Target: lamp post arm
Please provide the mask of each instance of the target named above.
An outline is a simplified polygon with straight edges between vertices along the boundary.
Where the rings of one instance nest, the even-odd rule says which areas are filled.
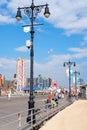
[[[26,6],[27,7],[19,7],[17,8],[24,9],[30,9],[31,7],[36,8],[48,6],[48,4],[40,5],[34,5],[33,3],[34,6],[31,5],[30,7]]]

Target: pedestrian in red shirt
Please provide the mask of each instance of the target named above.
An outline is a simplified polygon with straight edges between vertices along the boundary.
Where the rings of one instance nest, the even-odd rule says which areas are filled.
[[[51,103],[52,97],[51,93],[49,93],[47,99],[47,103]]]

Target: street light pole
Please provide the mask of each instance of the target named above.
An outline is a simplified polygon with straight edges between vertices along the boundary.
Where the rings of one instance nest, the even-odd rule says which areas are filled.
[[[33,64],[34,60],[34,49],[33,45],[34,39],[34,32],[35,34],[34,30],[34,26],[38,25],[40,24],[34,24],[34,22],[36,18],[36,17],[38,14],[38,12],[39,14],[44,6],[45,8],[44,16],[47,18],[50,16],[49,7],[48,9],[48,4],[42,5],[34,5],[34,0],[32,0],[31,5],[30,7],[20,7],[22,8],[18,7],[18,9],[17,13],[16,18],[18,21],[21,20],[22,16],[21,15],[21,10],[24,10],[24,12],[28,17],[30,20],[31,25],[27,25],[31,27],[30,31],[31,39],[31,45],[27,48],[30,48],[30,94],[28,104],[28,110],[29,108],[28,113],[27,122],[30,122],[34,124],[35,122],[35,116],[34,112],[35,113],[34,107],[35,101],[34,103],[33,88],[33,83],[34,85],[33,80],[33,68],[34,62]],[[32,113],[32,115],[34,116],[30,117]],[[34,120],[33,121],[33,122],[30,121]],[[34,110],[31,110],[32,109]]]
[[[69,68],[69,98],[71,95],[71,74],[70,76],[71,67],[72,65],[76,66],[75,62],[71,62],[69,59],[69,62],[64,62],[63,66],[65,67],[67,64]]]
[[[77,76],[80,75],[80,72],[76,71],[74,72],[75,76],[75,94],[77,94]]]

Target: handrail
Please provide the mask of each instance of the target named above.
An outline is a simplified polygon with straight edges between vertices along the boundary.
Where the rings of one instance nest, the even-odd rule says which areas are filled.
[[[28,117],[27,113],[29,110],[33,111],[33,109],[29,109],[28,111],[28,109],[18,112],[8,115],[1,117],[0,118],[0,130],[29,130],[36,126],[41,124],[46,120],[47,120],[53,116],[61,110],[63,109],[72,103],[73,102],[69,102],[67,99],[62,105],[61,103],[61,106],[57,104],[56,106],[52,106],[54,105],[51,103],[45,104],[38,107],[34,108],[36,110],[34,114],[35,114],[36,118],[36,122],[37,123],[33,124],[33,120],[31,120],[31,121],[27,123],[26,121],[27,115]],[[28,116],[32,117],[33,116],[31,112],[31,115]]]

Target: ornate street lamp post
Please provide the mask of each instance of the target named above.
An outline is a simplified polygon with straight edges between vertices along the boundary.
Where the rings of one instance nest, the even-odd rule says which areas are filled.
[[[35,116],[34,111],[35,113],[34,107],[35,101],[34,103],[33,88],[33,69],[34,55],[34,50],[33,46],[34,36],[35,31],[34,30],[34,26],[38,25],[39,24],[34,24],[34,22],[36,18],[36,17],[38,14],[38,12],[39,14],[44,6],[45,8],[44,16],[47,18],[50,16],[49,7],[48,9],[48,4],[42,5],[34,5],[34,0],[32,0],[31,5],[30,7],[18,7],[18,9],[17,13],[16,18],[18,21],[21,20],[22,16],[21,15],[21,10],[24,10],[24,12],[28,17],[30,20],[31,25],[29,25],[31,29],[30,28],[31,42],[31,46],[27,47],[30,48],[30,94],[28,104],[28,109],[29,107],[27,122],[30,122],[32,117],[33,123],[35,123]],[[31,113],[33,116],[30,118]],[[29,110],[32,109],[34,110]]]
[[[76,66],[75,62],[71,62],[69,59],[69,62],[64,62],[63,66],[65,67],[67,65],[69,68],[69,97],[71,97],[71,77],[70,72],[72,64],[74,66]]]
[[[77,94],[77,78],[79,74],[80,76],[80,72],[76,71],[74,72],[75,76],[75,94]]]

